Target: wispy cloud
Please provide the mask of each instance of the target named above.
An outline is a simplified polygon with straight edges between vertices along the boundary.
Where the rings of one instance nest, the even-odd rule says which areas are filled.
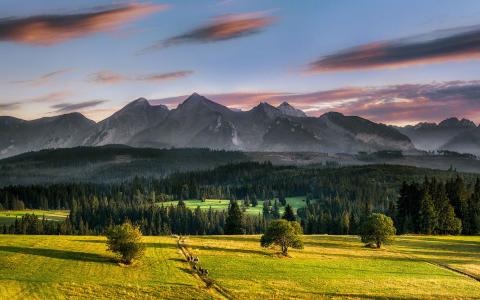
[[[276,20],[277,17],[269,16],[262,12],[253,12],[255,13],[232,14],[221,16],[214,18],[207,24],[194,29],[186,33],[172,37],[166,40],[157,43],[141,51],[141,53],[187,43],[206,43],[227,40],[241,37],[258,33]]]
[[[106,102],[108,101],[106,100],[92,100],[90,101],[81,102],[73,103],[62,103],[54,105],[51,106],[51,108],[55,109],[55,113],[64,113],[73,112],[97,106]]]
[[[103,70],[105,71],[101,71],[91,74],[89,77],[89,81],[105,84],[113,84],[118,83],[127,79],[126,77],[120,74],[111,71],[107,71]]]
[[[65,91],[61,91],[53,92],[47,94],[32,98],[28,99],[27,103],[28,102],[40,102],[38,103],[45,102],[56,102],[64,100],[66,100],[64,99],[73,95],[73,92],[66,90]]]
[[[180,79],[189,76],[195,72],[189,70],[185,70],[172,72],[162,73],[157,73],[142,75],[129,76],[117,73],[112,71],[105,70],[95,73],[91,74],[89,77],[89,81],[97,83],[106,84],[114,84],[126,81],[132,81],[155,82]]]
[[[194,73],[193,71],[189,70],[187,71],[180,71],[167,73],[153,74],[144,75],[134,78],[134,80],[143,81],[159,81],[172,80],[181,78],[189,76]]]
[[[395,68],[421,64],[427,64],[461,60],[476,59],[480,59],[480,26],[467,27],[438,31],[432,33],[399,40],[377,42],[363,45],[325,56],[309,64],[308,71],[313,73],[320,72],[353,71],[351,70]]]
[[[20,104],[22,103],[16,102],[11,102],[7,103],[0,103],[0,113],[4,111],[10,111],[15,110],[20,107]]]
[[[116,29],[123,24],[130,22],[150,14],[166,9],[167,5],[160,5],[134,3],[130,4],[117,5],[93,9],[83,13],[54,15],[41,15],[22,18],[8,18],[0,19],[0,41],[11,41],[24,44],[39,45],[50,45],[60,43],[71,39],[80,37],[99,32],[111,31]]]
[[[54,71],[44,74],[37,78],[33,79],[23,80],[12,81],[9,83],[18,84],[27,84],[35,86],[42,85],[49,82],[50,81],[55,77],[56,77],[71,71],[73,69],[69,68],[64,68],[66,69],[62,69]]]

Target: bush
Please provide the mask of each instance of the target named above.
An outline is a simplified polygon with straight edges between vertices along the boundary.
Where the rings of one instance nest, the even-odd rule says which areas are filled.
[[[107,240],[107,249],[117,254],[121,257],[120,261],[125,264],[131,264],[134,259],[138,259],[142,257],[144,253],[145,247],[142,241],[142,234],[138,226],[134,226],[129,223],[125,223],[123,224],[114,226],[108,229],[106,234]]]
[[[388,243],[392,241],[393,237],[396,233],[396,230],[393,224],[393,220],[389,217],[385,215],[378,213],[373,213],[367,218],[360,228],[360,236],[362,241],[368,245],[375,244],[378,249],[384,244]]]
[[[284,219],[281,219],[272,221],[266,230],[265,234],[261,238],[260,242],[262,247],[268,247],[272,245],[277,245],[281,247],[282,255],[287,256],[288,254],[288,248],[291,247],[297,249],[303,249],[302,233],[303,235],[302,229],[299,223],[295,221],[288,221]]]

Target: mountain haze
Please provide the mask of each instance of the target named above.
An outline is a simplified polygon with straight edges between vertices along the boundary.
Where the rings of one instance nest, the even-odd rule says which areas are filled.
[[[167,148],[180,148],[189,147],[249,151],[299,151],[355,154],[361,151],[370,152],[385,150],[398,150],[406,152],[444,149],[476,151],[480,135],[476,126],[470,120],[451,118],[438,124],[422,123],[414,126],[396,127],[379,124],[357,116],[347,116],[337,112],[330,112],[317,117],[309,117],[302,111],[285,102],[275,107],[266,102],[262,102],[248,111],[234,110],[194,93],[174,109],[169,109],[163,105],[151,105],[146,98],[136,99],[106,119],[96,123],[80,114],[75,113],[29,121],[8,117],[0,117],[0,157],[6,157],[25,152],[51,148],[62,148],[80,146],[99,146],[111,144],[120,144],[138,147]]]

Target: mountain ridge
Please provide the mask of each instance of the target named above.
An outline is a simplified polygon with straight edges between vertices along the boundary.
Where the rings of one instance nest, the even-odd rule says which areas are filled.
[[[347,116],[337,112],[328,112],[318,117],[310,117],[287,102],[283,102],[276,107],[266,102],[262,102],[247,111],[234,110],[194,92],[173,110],[164,105],[153,105],[145,98],[138,98],[103,120],[97,123],[76,112],[67,114],[28,121],[12,117],[0,116],[0,158],[35,150],[81,146],[99,146],[111,144],[120,144],[138,147],[170,148],[191,147],[230,150],[253,151],[303,151],[343,153],[371,152],[385,150],[416,151],[416,148],[422,150],[441,150],[446,145],[453,149],[459,142],[453,138],[477,129],[476,125],[470,120],[451,117],[439,123],[423,123],[401,127],[389,126],[356,116]],[[437,143],[427,142],[436,149],[425,149],[417,142],[427,134]],[[470,136],[480,139],[480,134],[470,134]]]

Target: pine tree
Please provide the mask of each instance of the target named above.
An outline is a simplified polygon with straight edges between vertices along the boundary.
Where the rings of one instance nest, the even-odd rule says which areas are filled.
[[[273,218],[275,219],[279,219],[280,217],[280,209],[279,204],[277,200],[275,200],[272,209],[271,213]]]
[[[243,213],[238,205],[237,201],[233,200],[231,200],[229,206],[227,218],[226,217],[225,232],[227,234],[233,235],[236,234],[245,234]]]
[[[437,226],[437,216],[433,202],[430,193],[426,190],[425,190],[422,197],[420,204],[419,219],[419,228],[422,233],[426,234],[430,234],[434,231]]]
[[[296,221],[296,217],[292,207],[290,204],[287,204],[285,208],[285,211],[282,217],[282,219],[284,219],[288,221]]]

